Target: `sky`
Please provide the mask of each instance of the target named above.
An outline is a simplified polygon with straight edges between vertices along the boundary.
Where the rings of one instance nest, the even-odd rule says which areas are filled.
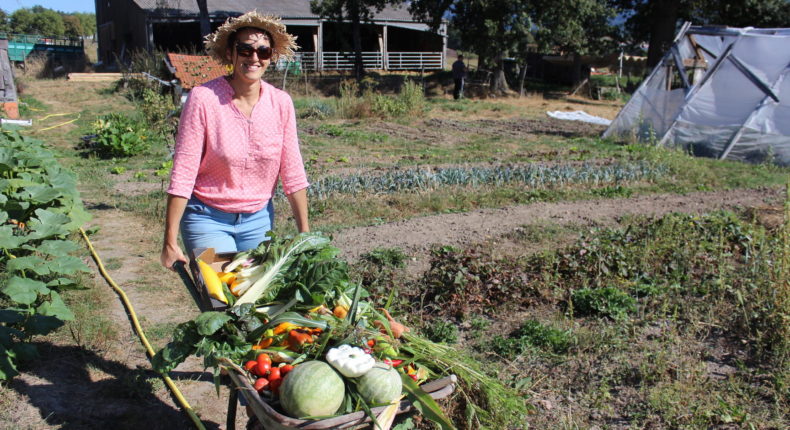
[[[18,9],[25,8],[30,8],[37,5],[58,11],[70,13],[77,12],[86,12],[95,13],[95,0],[4,0],[0,2],[0,9],[9,14]]]

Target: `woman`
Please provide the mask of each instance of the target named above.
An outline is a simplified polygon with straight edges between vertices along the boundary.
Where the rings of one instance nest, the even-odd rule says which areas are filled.
[[[191,257],[194,249],[212,247],[218,252],[235,252],[254,248],[266,239],[266,233],[273,228],[274,217],[272,200],[277,180],[281,180],[299,232],[309,231],[306,189],[308,184],[298,144],[293,103],[288,94],[262,81],[262,77],[270,63],[281,57],[291,57],[296,46],[294,37],[287,33],[279,18],[261,15],[254,11],[229,20],[205,39],[206,50],[231,71],[231,75],[210,81],[192,90],[181,115],[167,200],[165,234],[160,263],[170,269],[176,261],[188,261],[177,242],[179,225],[187,256]]]

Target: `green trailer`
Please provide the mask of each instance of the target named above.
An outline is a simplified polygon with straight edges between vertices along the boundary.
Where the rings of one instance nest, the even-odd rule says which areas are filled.
[[[27,57],[33,52],[42,52],[48,55],[52,54],[69,55],[81,55],[84,51],[84,45],[82,40],[78,38],[54,37],[47,37],[39,35],[0,33],[0,39],[8,39],[8,56],[10,61],[24,62]]]

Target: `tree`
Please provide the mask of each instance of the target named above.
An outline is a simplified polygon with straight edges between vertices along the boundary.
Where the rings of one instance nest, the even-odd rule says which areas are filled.
[[[9,19],[8,15],[4,10],[0,9],[0,32],[10,32],[10,28]]]
[[[11,14],[10,21],[11,31],[15,33],[36,34],[40,34],[46,36],[63,36],[65,32],[65,27],[61,15],[51,9],[47,9],[40,6],[34,6],[33,8],[27,9],[25,8],[17,10]]]
[[[211,32],[209,16],[207,4],[207,0],[196,0],[198,6],[199,12],[200,23],[201,39],[202,39]]]
[[[82,28],[82,24],[79,18],[73,15],[64,15],[62,18],[65,30],[64,34],[68,37],[78,38],[84,35],[84,29]]]
[[[80,36],[86,37],[90,37],[95,35],[97,27],[96,24],[96,15],[93,13],[74,13],[73,15],[77,17],[80,21],[83,32]]]
[[[362,22],[371,22],[374,12],[380,12],[387,4],[398,4],[403,3],[403,0],[311,0],[311,10],[323,18],[328,18],[340,23],[350,19],[352,26],[352,44],[355,55],[355,77],[360,81],[364,72],[364,68],[362,59],[361,26]]]
[[[574,59],[573,76],[574,84],[580,82],[581,72],[581,55],[595,55],[609,53],[616,47],[618,38],[614,27],[611,22],[615,15],[615,9],[609,6],[605,0],[532,0],[532,7],[537,29],[535,37],[542,52],[549,52],[558,50],[572,54]]]
[[[696,25],[725,25],[737,27],[751,26],[756,27],[790,27],[790,1],[786,0],[620,0],[613,0],[613,4],[620,9],[622,15],[629,17],[624,26],[632,45],[645,41],[649,41],[647,66],[651,69],[659,62],[672,42],[679,25],[684,21],[690,21]]]
[[[459,33],[464,49],[477,53],[480,65],[493,70],[493,77],[492,88],[494,92],[504,92],[509,88],[505,78],[503,60],[508,57],[525,58],[530,37],[529,31],[532,24],[529,14],[529,0],[468,0],[466,1],[457,1],[450,9],[452,16],[451,26],[464,30]]]

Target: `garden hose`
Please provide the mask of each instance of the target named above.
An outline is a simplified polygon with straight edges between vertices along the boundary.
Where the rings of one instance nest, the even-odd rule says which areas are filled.
[[[84,230],[80,227],[80,232],[88,247],[102,275],[121,298],[126,310],[129,314],[136,332],[144,346],[149,356],[149,359],[153,357],[155,353],[147,339],[137,317],[133,307],[126,294],[112,279],[105,269],[101,260]],[[175,384],[168,375],[163,373],[161,375],[164,381],[173,393],[183,409],[188,415],[198,429],[205,430],[204,426],[200,419],[189,404]]]
[[[81,117],[81,113],[77,113],[77,117],[71,120],[63,122],[59,124],[49,127],[37,130],[35,131],[38,132],[45,131],[59,127],[76,121]],[[65,113],[63,114],[54,114],[48,115],[41,119],[40,120],[40,121],[50,117],[57,116],[70,115],[74,113]]]

